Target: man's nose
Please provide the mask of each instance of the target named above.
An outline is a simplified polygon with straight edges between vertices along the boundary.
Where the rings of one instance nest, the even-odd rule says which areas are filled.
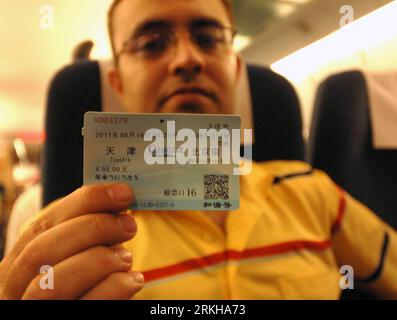
[[[183,80],[188,82],[194,80],[195,77],[202,72],[205,67],[205,58],[203,54],[193,41],[188,34],[184,34],[179,36],[176,44],[175,45],[175,52],[169,65],[169,72],[173,75],[179,76],[183,78]]]

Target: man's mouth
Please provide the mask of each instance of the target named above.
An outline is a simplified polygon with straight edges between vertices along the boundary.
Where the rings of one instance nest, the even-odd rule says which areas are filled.
[[[177,112],[182,113],[203,114],[206,112],[202,106],[192,103],[187,103],[179,106],[178,107]]]
[[[178,96],[187,95],[194,95],[203,96],[215,102],[219,101],[218,100],[217,96],[213,93],[209,91],[199,87],[184,87],[186,88],[181,88],[174,91],[160,100],[160,106],[163,106],[166,102],[174,97]]]

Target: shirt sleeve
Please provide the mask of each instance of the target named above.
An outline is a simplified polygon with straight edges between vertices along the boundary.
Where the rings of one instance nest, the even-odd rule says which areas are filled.
[[[323,187],[323,191],[327,193],[327,208],[331,218],[330,235],[334,254],[339,266],[351,266],[354,273],[354,286],[367,290],[381,298],[397,299],[397,234],[395,230],[380,219],[377,215],[338,186],[325,174],[321,173]]]

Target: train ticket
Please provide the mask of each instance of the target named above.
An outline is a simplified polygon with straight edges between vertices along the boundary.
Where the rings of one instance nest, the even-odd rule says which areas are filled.
[[[234,174],[233,169],[239,166],[240,156],[240,132],[241,120],[239,116],[233,115],[166,114],[146,114],[87,112],[84,117],[84,125],[82,132],[84,139],[84,185],[114,182],[129,184],[134,191],[135,199],[130,209],[139,210],[206,210],[216,211],[235,210],[239,208],[240,189],[239,184],[239,176]]]

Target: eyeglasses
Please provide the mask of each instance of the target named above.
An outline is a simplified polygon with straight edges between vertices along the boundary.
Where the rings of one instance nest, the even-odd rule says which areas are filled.
[[[157,58],[165,54],[177,41],[176,30],[175,28],[166,28],[142,33],[137,36],[132,37],[124,42],[122,49],[116,56],[116,61],[118,61],[121,55],[125,53],[132,55],[140,55],[146,58]],[[214,26],[201,26],[199,27],[195,27],[189,30],[190,38],[195,45],[202,51],[209,54],[215,54],[219,53],[226,48],[231,48],[236,32],[232,27]]]

